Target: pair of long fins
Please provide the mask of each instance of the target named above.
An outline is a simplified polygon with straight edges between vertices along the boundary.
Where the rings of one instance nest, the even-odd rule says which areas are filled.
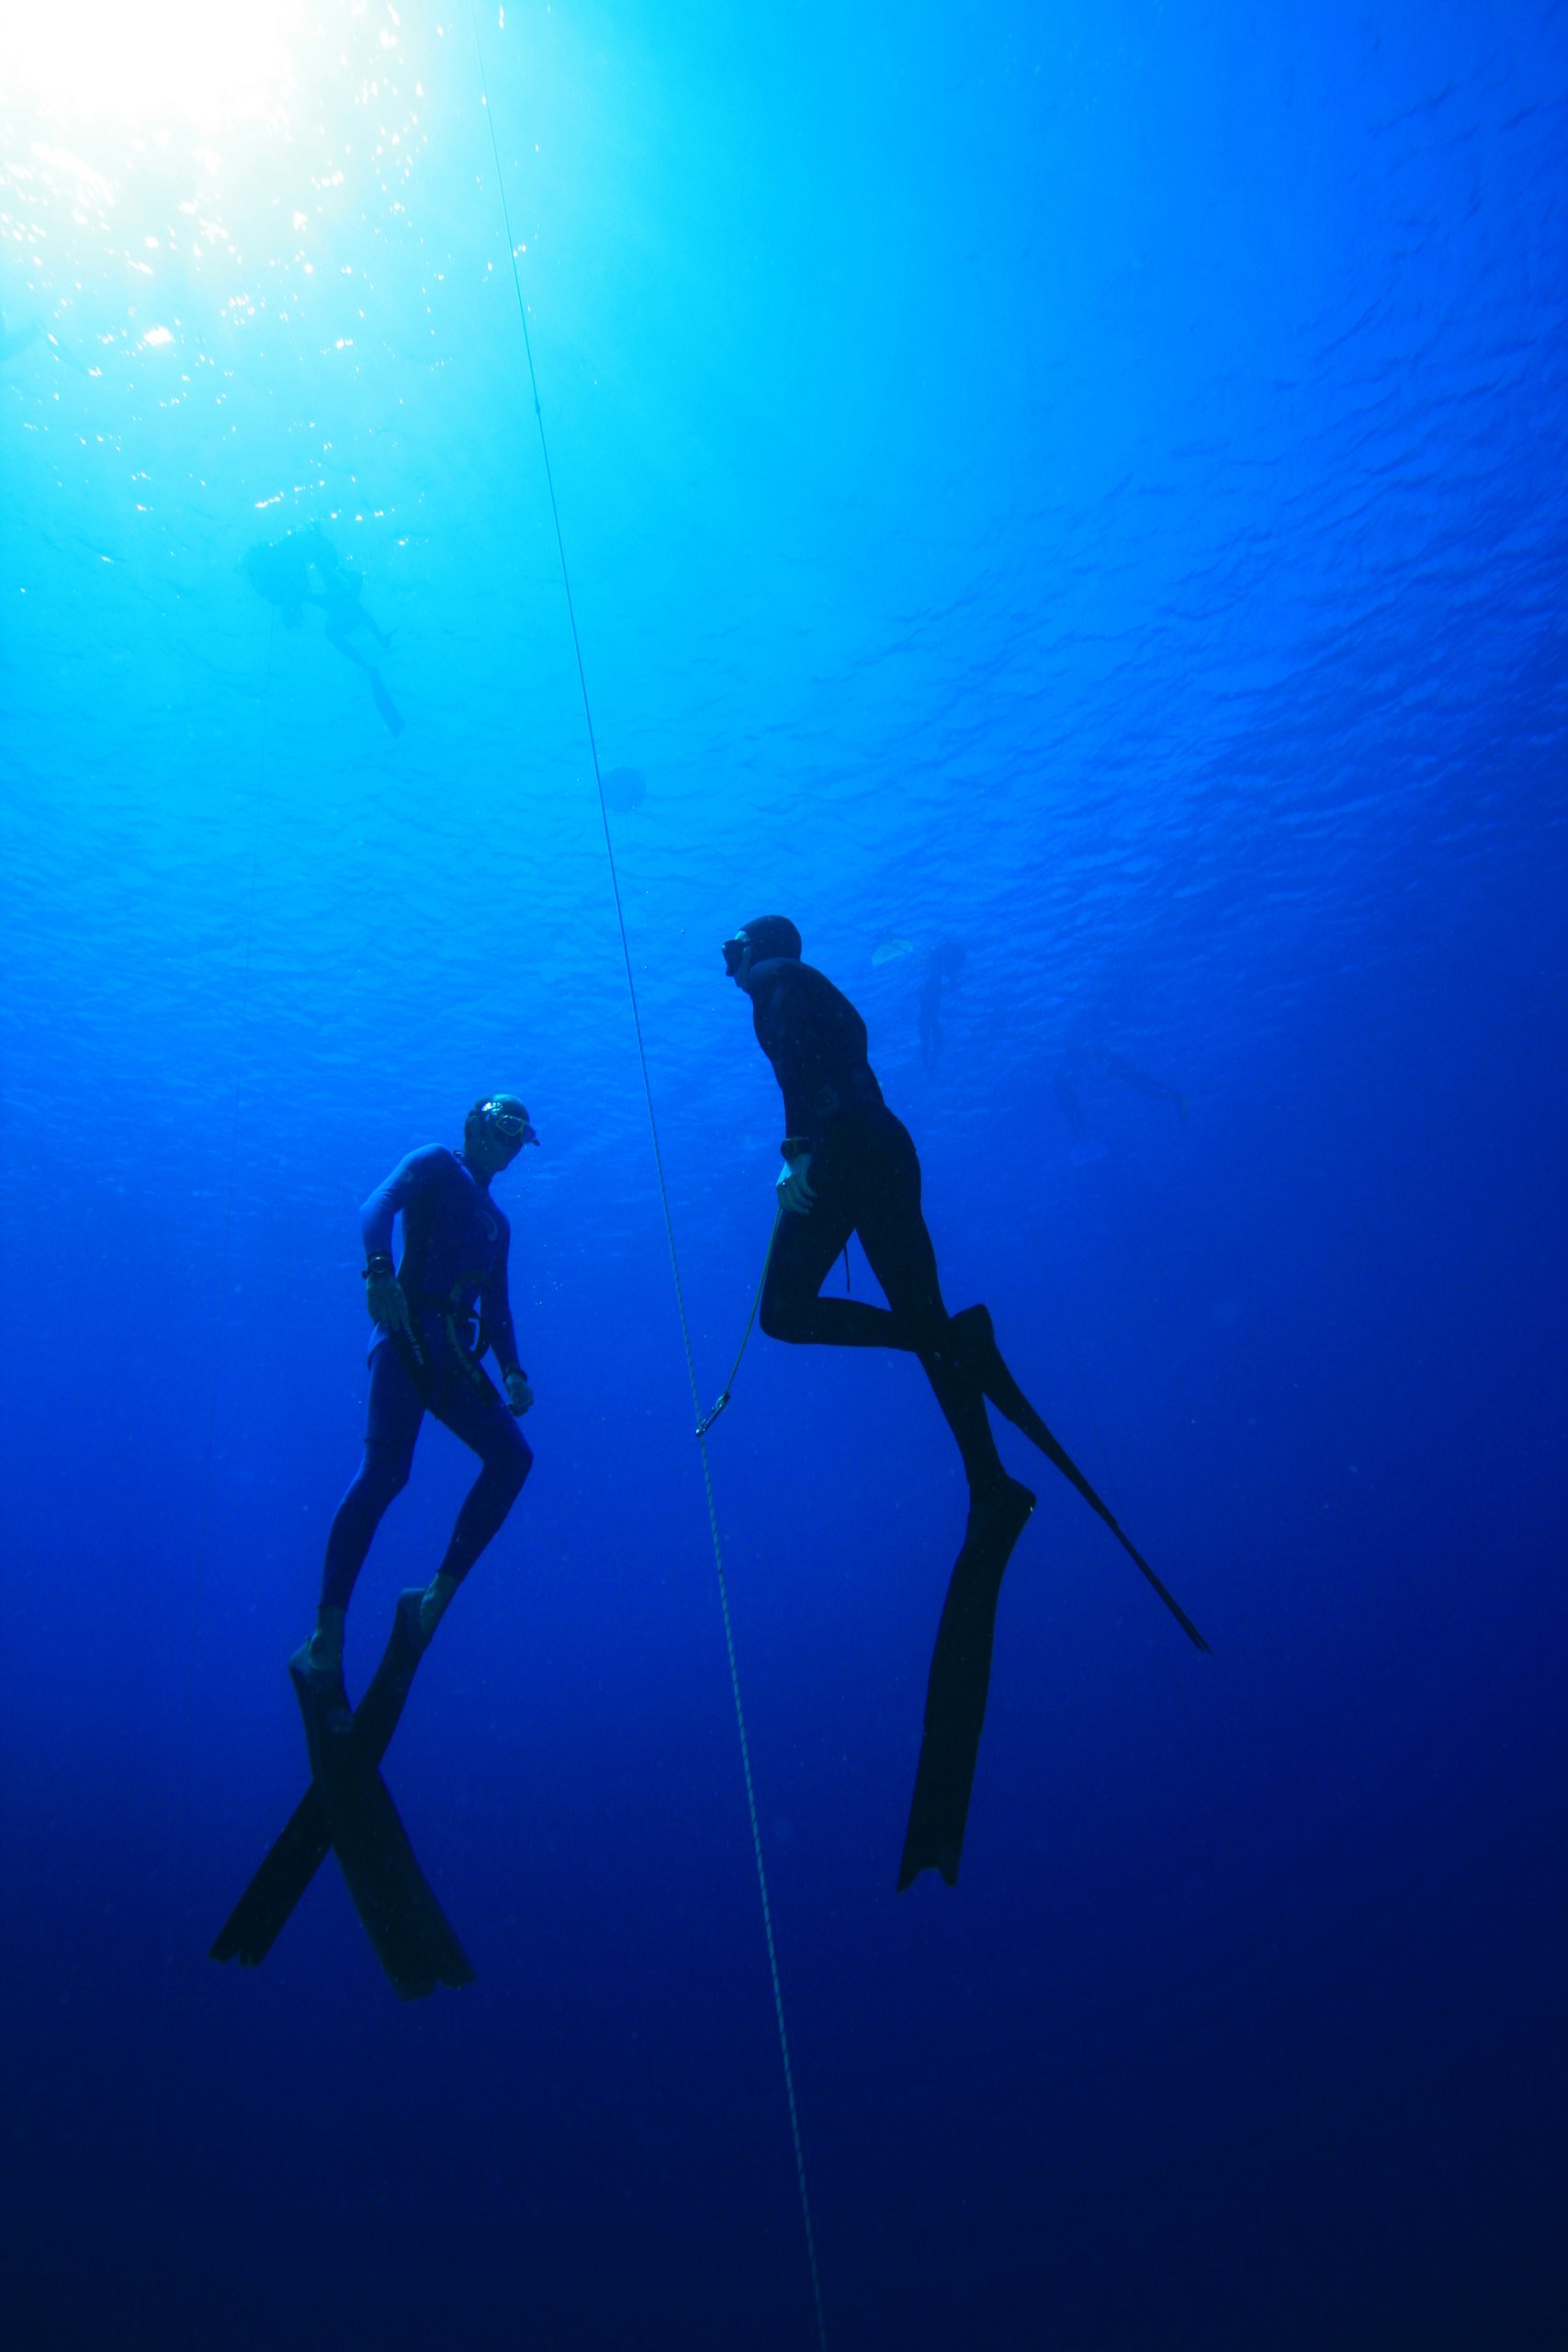
[[[914,1793],[897,1884],[900,1892],[928,1867],[955,1885],[988,1690],[996,1613],[1003,1573],[1036,1501],[1030,1489],[1010,1479],[997,1494],[975,1509],[950,1581],[933,1653]],[[1065,1476],[1105,1522],[1197,1648],[1211,1655],[1209,1644],[1120,1527],[1112,1514],[1020,1390],[993,1345],[987,1316],[985,1327],[987,1366],[981,1381],[987,1395]]]
[[[333,1719],[306,1676],[294,1673],[310,1758],[312,1781],[210,1949],[212,1959],[253,1967],[264,1961],[329,1850],[334,1849],[354,1902],[378,1956],[400,1998],[423,1998],[439,1984],[458,1986],[474,1981],[472,1966],[421,1869],[378,1768],[398,1725],[418,1663],[429,1642],[418,1626],[419,1589],[400,1595],[387,1650],[347,1729]]]
[[[311,1758],[312,1781],[211,1948],[212,1959],[257,1966],[265,1957],[333,1845],[362,1919],[395,1987],[405,1999],[473,1981],[474,1971],[420,1869],[378,1769],[399,1723],[426,1639],[418,1630],[418,1589],[400,1596],[391,1638],[346,1736],[325,1726],[319,1703],[297,1679]],[[1028,1488],[1011,1480],[989,1509],[974,1514],[946,1595],[929,1680],[923,1739],[897,1884],[901,1892],[927,1867],[955,1884],[988,1690],[996,1611],[1003,1572],[1035,1502]],[[1196,1647],[1208,1654],[1210,1646],[1011,1379],[998,1355],[985,1386],[994,1404],[1051,1460],[1107,1524]]]

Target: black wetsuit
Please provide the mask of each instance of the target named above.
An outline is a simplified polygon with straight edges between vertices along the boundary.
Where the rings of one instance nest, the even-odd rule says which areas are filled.
[[[923,1217],[919,1161],[908,1133],[886,1104],[867,1057],[867,1032],[859,1012],[822,973],[793,957],[779,956],[753,965],[744,984],[751,1001],[755,1033],[780,1081],[791,1152],[810,1151],[809,1182],[818,1196],[807,1216],[785,1211],[776,1236],[761,1306],[762,1330],[784,1341],[895,1348],[918,1354],[959,1446],[972,1489],[988,1488],[1003,1477],[978,1381],[954,1361],[932,1243]],[[821,1283],[853,1231],[890,1306],[818,1295]]]

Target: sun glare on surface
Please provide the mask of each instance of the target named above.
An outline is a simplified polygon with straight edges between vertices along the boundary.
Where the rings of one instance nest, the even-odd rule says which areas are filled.
[[[110,118],[127,124],[190,121],[208,125],[263,113],[281,96],[290,81],[303,0],[40,0],[39,6],[5,10],[9,20],[0,37],[0,78],[11,98],[25,96],[57,119]]]

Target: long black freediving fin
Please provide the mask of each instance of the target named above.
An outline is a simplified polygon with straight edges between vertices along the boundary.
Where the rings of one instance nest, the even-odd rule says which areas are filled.
[[[1212,1656],[1211,1645],[1122,1530],[1110,1510],[1048,1428],[1011,1375],[996,1343],[988,1309],[979,1306],[964,1310],[952,1321],[964,1329],[964,1361],[980,1383],[985,1394],[1009,1421],[1022,1431],[1068,1480],[1106,1524],[1195,1646]],[[976,1347],[973,1334],[980,1334]]]
[[[925,1869],[935,1869],[950,1886],[956,1883],[989,1685],[996,1615],[1002,1577],[1018,1539],[1034,1507],[1036,1497],[1020,1483],[1009,1480],[989,1503],[972,1511],[968,1532],[953,1569],[940,1622],[929,1679],[921,1748],[897,1886],[902,1892]]]
[[[320,1686],[298,1652],[289,1668],[301,1709],[313,1779],[330,1838],[356,1910],[385,1972],[401,1999],[426,1997],[440,1983],[457,1986],[474,1981],[471,1964],[423,1875],[378,1770],[358,1745],[341,1713],[324,1702]]]
[[[371,667],[369,673],[372,694],[378,712],[389,731],[395,737],[401,734],[405,722],[384,684],[378,671]]]
[[[211,1959],[254,1967],[265,1959],[331,1848],[332,1840],[317,1784],[313,1779],[209,1950]],[[400,1596],[387,1648],[353,1718],[353,1740],[373,1767],[378,1765],[397,1728],[417,1668],[429,1641],[419,1628],[420,1589],[414,1588]]]

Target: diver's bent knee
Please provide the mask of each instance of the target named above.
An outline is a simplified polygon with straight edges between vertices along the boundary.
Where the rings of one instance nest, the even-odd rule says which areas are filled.
[[[801,1308],[793,1301],[764,1294],[759,1312],[759,1326],[766,1337],[784,1342],[799,1342],[804,1335],[804,1319]]]
[[[367,1443],[357,1484],[374,1494],[383,1506],[396,1498],[408,1485],[412,1468],[412,1457],[373,1442]]]

